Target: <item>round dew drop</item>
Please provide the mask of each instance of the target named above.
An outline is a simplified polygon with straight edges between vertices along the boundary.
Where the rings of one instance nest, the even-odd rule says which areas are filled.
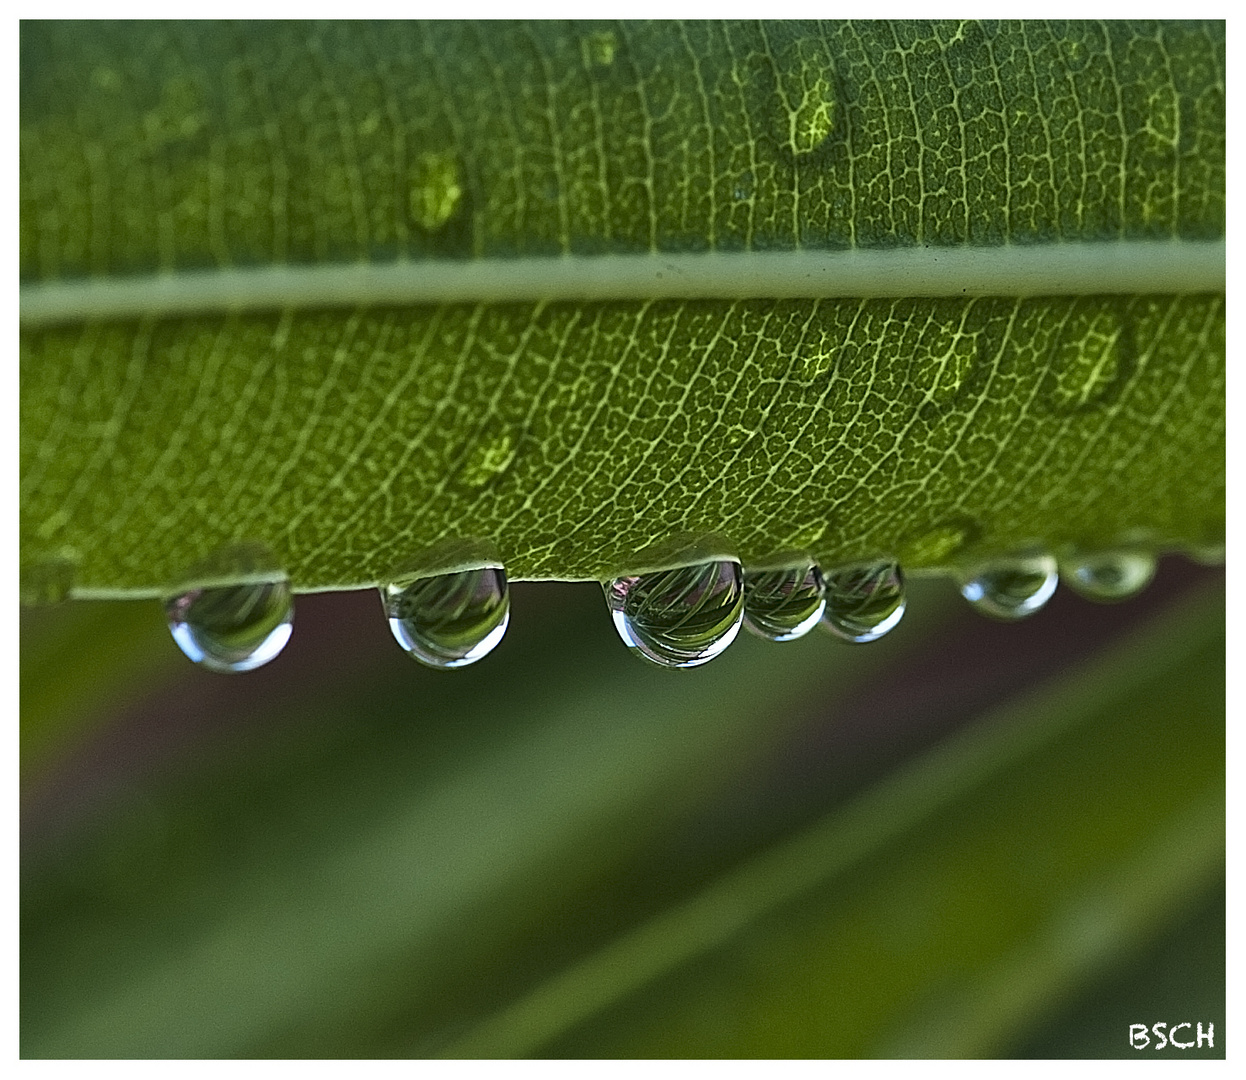
[[[1054,593],[1058,583],[1058,566],[1053,556],[1041,553],[1030,553],[993,561],[981,566],[960,581],[960,592],[973,607],[983,614],[999,620],[1012,621],[1031,615],[1043,607]]]
[[[604,586],[608,608],[620,637],[635,654],[660,666],[670,668],[690,668],[709,662],[729,646],[740,630],[744,608],[743,572],[738,561],[722,559],[636,576],[618,577]]]
[[[501,642],[509,623],[509,593],[505,571],[501,567],[488,566],[478,568],[397,581],[380,588],[382,600],[392,633],[404,650],[417,661],[436,669],[460,668],[474,663],[490,653]]]
[[[826,573],[826,606],[822,618],[823,626],[841,640],[855,644],[869,643],[878,639],[894,628],[902,618],[906,607],[903,572],[899,564],[888,559],[876,562],[844,566]]]
[[[1138,593],[1150,583],[1156,571],[1156,559],[1152,553],[1126,549],[1084,554],[1061,566],[1061,578],[1073,591],[1090,600],[1109,603],[1126,599]]]
[[[245,579],[231,583],[193,585],[164,599],[165,614],[175,642],[191,660],[214,672],[233,673],[254,670],[275,658],[285,646],[292,632],[293,596],[287,575],[276,567],[270,552],[258,544],[244,544],[224,549],[187,575],[187,579],[236,576]]]
[[[757,636],[770,641],[783,642],[803,637],[817,624],[826,605],[824,581],[820,569],[812,563],[788,568],[746,572],[744,579],[744,599],[743,618],[745,627]]]

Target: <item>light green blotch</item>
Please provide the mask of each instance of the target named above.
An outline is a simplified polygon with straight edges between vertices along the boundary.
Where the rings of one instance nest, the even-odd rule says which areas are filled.
[[[783,546],[792,550],[810,552],[821,541],[827,530],[828,526],[826,521],[806,525],[789,534],[785,541]]]
[[[1124,328],[1123,320],[1114,310],[1076,311],[1065,326],[1056,347],[1053,363],[1052,399],[1059,410],[1070,410],[1084,407],[1105,397],[1118,378],[1120,371],[1120,351]]]
[[[518,437],[508,428],[494,426],[481,437],[472,448],[458,475],[459,482],[468,488],[479,489],[507,470],[515,458],[518,446]]]
[[[949,523],[937,526],[903,542],[898,551],[898,559],[902,566],[922,567],[943,565],[966,544],[971,530],[968,525],[956,523]]]
[[[818,38],[799,38],[780,50],[776,59],[777,87],[781,106],[782,138],[794,156],[809,155],[824,143],[833,130],[837,105],[831,57],[825,43]]]
[[[79,560],[79,553],[71,548],[63,548],[53,552],[49,551],[37,552],[31,558],[22,560],[19,577],[19,601],[24,606],[37,606],[55,604],[67,600],[73,587]]]
[[[799,357],[794,367],[796,377],[805,383],[816,383],[835,368],[843,340],[842,332],[829,333],[824,329],[819,329],[817,342],[810,342],[802,346]]]
[[[194,137],[207,123],[207,116],[202,106],[202,96],[196,84],[184,76],[178,76],[167,81],[163,84],[160,103],[144,115],[144,128],[149,139],[154,143],[166,143]]]
[[[617,49],[617,40],[615,34],[611,31],[604,31],[591,34],[581,40],[581,45],[583,61],[586,68],[601,67],[608,67],[613,64]]]
[[[917,351],[910,374],[913,385],[924,392],[926,401],[936,403],[948,400],[955,396],[970,373],[978,354],[978,335],[953,326],[940,326],[937,331],[938,338]]]
[[[462,187],[457,156],[452,152],[425,152],[420,155],[412,171],[412,183],[410,201],[413,218],[422,227],[428,230],[438,229],[455,214],[462,197]]]

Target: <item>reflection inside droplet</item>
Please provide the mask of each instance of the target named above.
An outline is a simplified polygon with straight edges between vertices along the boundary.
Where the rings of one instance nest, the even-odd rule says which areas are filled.
[[[509,592],[504,569],[495,565],[395,581],[382,587],[381,595],[392,633],[400,645],[415,659],[432,668],[449,669],[467,666],[483,658],[501,642],[509,623]]]
[[[1011,621],[1029,616],[1043,607],[1054,593],[1058,583],[1058,569],[1056,560],[1046,553],[1027,553],[991,561],[978,567],[960,580],[960,591],[975,609],[992,618]]]
[[[241,581],[219,584],[194,584],[164,599],[165,614],[174,640],[191,660],[214,672],[233,673],[253,670],[273,660],[284,648],[292,632],[293,596],[288,577],[277,567],[271,553],[259,544],[243,544],[224,549],[189,573],[188,579],[237,576]]]
[[[743,618],[743,574],[738,561],[720,559],[642,575],[619,577],[604,586],[608,605],[619,637],[638,655],[662,667],[683,668],[699,666],[719,655],[736,638]]]
[[[826,587],[826,607],[822,617],[822,624],[840,639],[855,644],[873,642],[897,626],[904,614],[906,605],[903,573],[898,563],[890,560],[871,562],[839,567],[825,573]]]
[[[744,625],[755,635],[771,641],[780,642],[797,639],[809,632],[818,622],[825,606],[825,587],[820,569],[811,563],[785,568],[746,572],[744,580]]]

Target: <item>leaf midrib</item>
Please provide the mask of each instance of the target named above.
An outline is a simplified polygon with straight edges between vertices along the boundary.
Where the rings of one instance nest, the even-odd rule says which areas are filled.
[[[914,247],[875,249],[583,255],[224,268],[22,285],[20,295],[20,324],[27,329],[76,321],[281,309],[417,304],[687,299],[784,299],[1159,294],[1224,292],[1226,241],[1124,240],[973,247]]]

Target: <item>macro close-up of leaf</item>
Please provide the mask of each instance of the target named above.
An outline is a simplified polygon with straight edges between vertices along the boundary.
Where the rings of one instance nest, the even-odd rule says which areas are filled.
[[[283,23],[23,21],[20,42],[20,559],[22,744],[22,1054],[31,1057],[781,1057],[1136,1056],[1131,1023],[1215,1022],[1219,1040],[1190,1054],[1223,1056],[1225,376],[1225,28],[1223,22]],[[827,589],[894,588],[886,624],[803,639],[759,629],[760,574],[796,565]],[[737,606],[696,655],[646,647],[636,607],[692,564],[724,567]],[[484,614],[472,625],[428,622],[458,602],[435,583],[466,571]],[[231,635],[241,603],[266,644]]]

